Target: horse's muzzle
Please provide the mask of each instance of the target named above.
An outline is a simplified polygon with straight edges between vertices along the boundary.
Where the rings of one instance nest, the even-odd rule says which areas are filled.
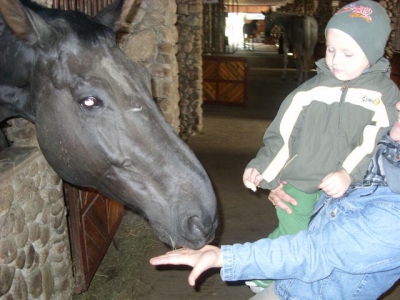
[[[218,225],[218,221],[208,216],[202,219],[198,216],[190,216],[190,217],[183,219],[181,225],[183,238],[187,241],[187,245],[194,249],[200,249],[205,245],[213,240],[215,233],[215,231]]]

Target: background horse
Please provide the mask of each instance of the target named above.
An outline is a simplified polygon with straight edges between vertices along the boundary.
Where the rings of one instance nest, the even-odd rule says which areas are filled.
[[[298,83],[305,81],[308,77],[309,66],[318,37],[318,26],[317,22],[314,18],[307,16],[300,16],[284,13],[268,11],[270,12],[262,12],[265,17],[265,33],[266,37],[270,37],[271,30],[275,25],[283,29],[283,40],[284,62],[284,69],[282,79],[285,79],[287,74],[288,50],[290,44],[296,51],[296,75]]]
[[[253,20],[249,23],[245,23],[243,26],[243,48],[245,49],[249,49],[254,50],[254,37],[255,37],[258,26],[258,22],[257,20]]]
[[[59,176],[71,184],[94,188],[107,197],[121,202],[129,208],[142,214],[147,218],[161,241],[176,247],[200,248],[212,239],[217,226],[216,199],[211,183],[204,169],[191,150],[176,134],[164,118],[151,95],[150,78],[147,70],[132,61],[116,46],[114,30],[118,30],[131,6],[131,2],[117,1],[100,11],[94,19],[77,11],[62,11],[45,8],[27,0],[0,0],[0,122],[8,118],[21,116],[35,123],[39,145],[46,159]]]

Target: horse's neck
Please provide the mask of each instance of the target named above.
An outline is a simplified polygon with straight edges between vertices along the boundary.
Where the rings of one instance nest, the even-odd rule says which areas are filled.
[[[29,93],[31,77],[31,72],[35,55],[34,50],[15,38],[11,32],[7,27],[3,27],[0,31],[0,34],[3,38],[0,44],[0,121],[12,117],[21,116],[32,121],[34,120],[34,115],[30,101],[30,93]]]
[[[276,25],[281,27],[284,28],[290,25],[297,16],[292,14],[284,13],[277,13],[277,17],[278,16],[275,20]]]
[[[7,81],[7,83],[20,87],[26,86],[30,82],[31,78],[31,72],[34,62],[36,54],[32,47],[27,47],[26,44],[16,39],[12,34],[4,34],[0,29],[0,36],[3,36],[3,42],[0,46],[0,72],[3,79]],[[0,85],[4,84],[4,80],[0,80]],[[9,29],[4,28],[4,30],[9,31]]]
[[[30,90],[29,85],[21,88],[15,86],[7,82],[0,75],[0,121],[4,120],[11,117],[23,117],[33,122],[35,119],[35,115],[34,110],[32,104],[30,100]]]

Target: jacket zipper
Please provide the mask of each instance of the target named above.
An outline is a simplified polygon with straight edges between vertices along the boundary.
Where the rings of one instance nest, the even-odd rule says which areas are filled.
[[[342,89],[340,89],[342,93],[345,91],[349,82],[349,81],[350,80],[346,81],[345,82],[341,88]]]
[[[340,90],[342,92],[340,102],[340,111],[338,125],[338,134],[339,134],[341,126],[341,124],[342,112],[346,96],[347,91],[346,91],[348,87],[349,81],[348,79],[347,81],[345,81]],[[338,163],[336,167],[336,168],[340,169],[341,167]],[[335,151],[337,151],[337,142],[336,144]]]

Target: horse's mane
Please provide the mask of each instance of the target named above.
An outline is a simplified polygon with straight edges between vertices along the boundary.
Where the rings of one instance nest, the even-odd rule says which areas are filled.
[[[81,40],[96,44],[100,38],[104,38],[107,40],[112,40],[115,35],[112,29],[98,22],[89,16],[79,11],[52,9],[43,6],[30,0],[20,0],[22,4],[30,9],[40,16],[45,20],[49,22],[59,19],[63,19],[67,23],[71,29],[78,37]],[[58,29],[62,30],[62,28],[58,28]]]

